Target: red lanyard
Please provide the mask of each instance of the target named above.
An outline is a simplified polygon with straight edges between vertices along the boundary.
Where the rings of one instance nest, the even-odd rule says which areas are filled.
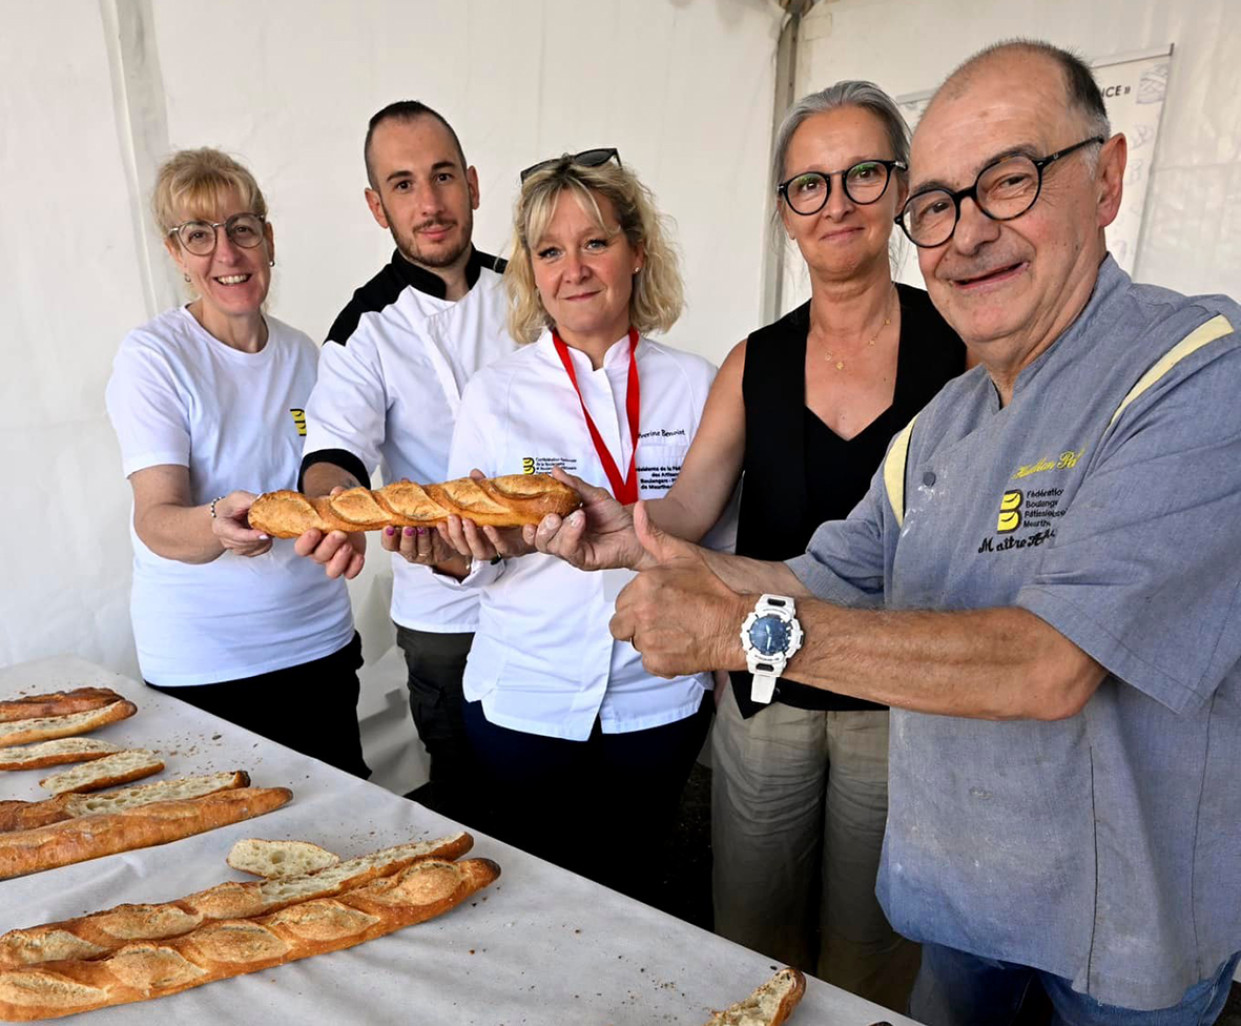
[[[636,453],[639,431],[640,389],[636,360],[636,348],[638,341],[638,332],[631,327],[629,333],[630,348],[626,403],[627,414],[632,446],[631,459],[627,475],[622,479],[618,468],[584,403],[568,348],[553,329],[553,338],[556,350],[578,396],[587,427],[602,465],[611,485],[613,494],[618,501],[624,505],[634,504],[639,499],[636,469]]]

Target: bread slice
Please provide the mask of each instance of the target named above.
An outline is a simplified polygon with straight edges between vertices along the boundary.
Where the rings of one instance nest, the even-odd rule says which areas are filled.
[[[88,761],[121,751],[121,746],[95,738],[70,737],[22,746],[0,748],[0,771],[44,768],[55,765]]]
[[[82,766],[54,774],[41,780],[40,786],[54,794],[90,792],[144,778],[165,769],[165,763],[151,751],[143,749],[131,749],[120,751]]]
[[[0,722],[0,747],[5,747],[84,734],[103,726],[131,716],[137,711],[133,703],[123,699],[105,706],[71,714],[28,718],[7,722]]]
[[[49,800],[60,803],[70,818],[116,812],[160,801],[188,800],[221,791],[250,787],[250,777],[244,770],[187,777],[150,783],[97,794],[81,795],[75,793],[65,794]]]
[[[285,879],[312,873],[340,863],[339,856],[313,843],[295,840],[274,840],[244,839],[236,842],[228,854],[226,861],[233,869],[266,879]]]
[[[803,974],[795,968],[787,967],[777,972],[774,976],[751,993],[747,998],[712,1016],[704,1026],[778,1026],[786,1021],[804,994],[805,982]]]
[[[0,701],[0,722],[5,722],[33,718],[57,716],[97,709],[122,700],[122,696],[108,688],[83,687],[72,690],[41,694]]]

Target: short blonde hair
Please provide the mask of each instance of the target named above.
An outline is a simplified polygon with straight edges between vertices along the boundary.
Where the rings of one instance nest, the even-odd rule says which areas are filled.
[[[230,156],[214,148],[206,147],[179,151],[166,160],[159,169],[152,199],[153,214],[164,236],[187,218],[212,219],[230,193],[237,193],[247,211],[266,218],[267,206],[262,192],[250,171]]]
[[[622,231],[633,248],[641,247],[644,255],[642,270],[635,275],[630,303],[630,323],[641,333],[670,330],[683,310],[683,288],[677,255],[669,241],[667,220],[656,211],[652,194],[629,169],[610,162],[593,168],[575,164],[567,153],[554,164],[533,173],[523,182],[515,210],[513,250],[504,275],[509,299],[508,325],[511,336],[520,343],[534,342],[545,328],[554,326],[541,301],[534,279],[531,251],[546,230],[561,194],[573,192],[585,211],[605,228],[597,197],[604,197],[611,203]]]

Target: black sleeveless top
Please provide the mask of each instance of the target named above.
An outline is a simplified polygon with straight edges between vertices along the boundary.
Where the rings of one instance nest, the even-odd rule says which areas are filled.
[[[893,403],[856,436],[846,442],[805,405],[805,365],[810,302],[749,336],[742,385],[746,424],[746,434],[736,551],[740,555],[766,560],[783,560],[804,553],[815,530],[826,521],[845,518],[866,493],[893,436],[952,378],[965,371],[965,346],[932,305],[926,292],[898,283],[901,323]],[[779,678],[773,699],[798,708],[820,710],[879,709],[883,706]],[[734,671],[731,679],[741,714],[748,719],[764,706],[750,701],[750,674]]]

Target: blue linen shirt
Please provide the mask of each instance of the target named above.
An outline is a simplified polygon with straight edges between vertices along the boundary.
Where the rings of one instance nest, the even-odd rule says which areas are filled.
[[[824,524],[789,568],[819,598],[851,606],[938,610],[1021,606],[1046,621],[1104,666],[1109,674],[1080,713],[1064,720],[994,722],[892,709],[889,819],[877,891],[894,928],[907,936],[1053,972],[1102,1002],[1138,1009],[1168,1007],[1241,947],[1241,401],[1241,307],[1224,297],[1189,297],[1133,282],[1107,257],[1087,308],[1056,342],[1021,373],[1006,407],[981,366],[950,382],[917,418],[910,436],[902,523],[887,496],[881,467],[867,496],[846,520]],[[1182,338],[1222,313],[1225,333],[1182,360],[1114,417],[1133,385]]]

